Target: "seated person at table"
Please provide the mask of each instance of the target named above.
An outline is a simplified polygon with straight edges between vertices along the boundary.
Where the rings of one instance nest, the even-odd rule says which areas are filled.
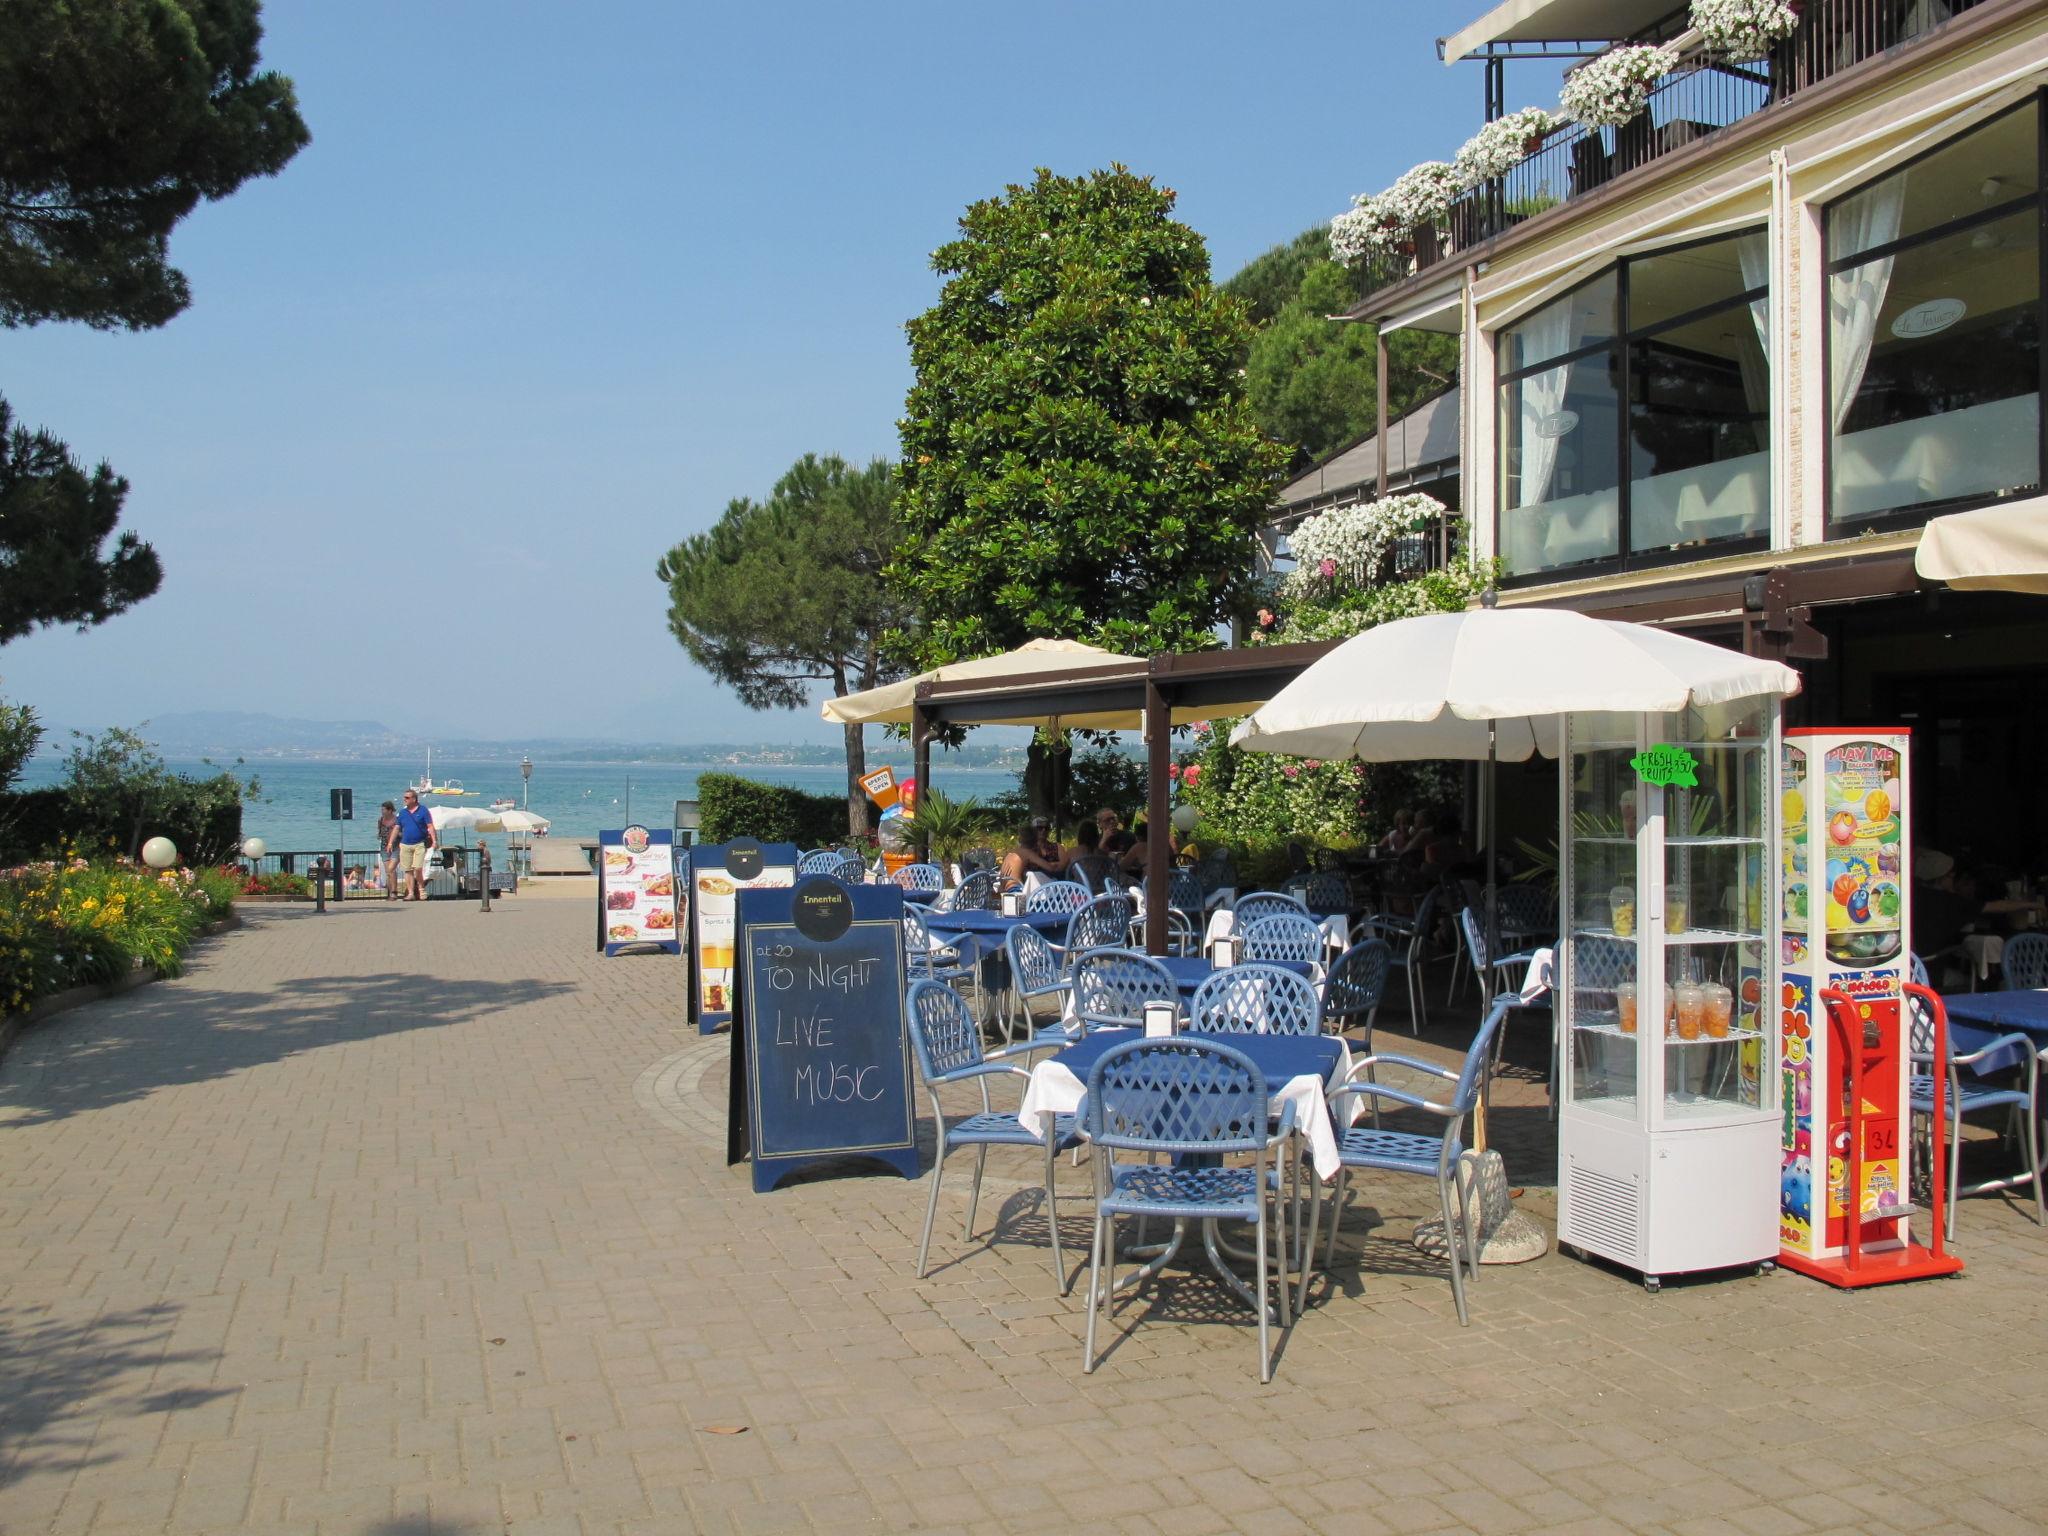
[[[1119,858],[1119,867],[1123,874],[1132,878],[1142,878],[1146,872],[1149,856],[1149,824],[1147,820],[1139,819],[1132,830],[1132,843]]]
[[[1383,855],[1398,855],[1404,851],[1413,833],[1416,814],[1410,807],[1396,811],[1392,827],[1376,844],[1376,852]]]
[[[999,871],[999,889],[1007,891],[1021,888],[1028,874],[1035,871],[1056,878],[1064,871],[1066,864],[1064,855],[1056,844],[1049,844],[1043,833],[1049,824],[1042,817],[1018,829],[1015,844],[1004,854]],[[1053,851],[1050,857],[1043,851],[1048,844]]]
[[[1132,833],[1123,828],[1121,816],[1113,808],[1104,807],[1096,813],[1094,824],[1098,834],[1101,852],[1120,858],[1130,847],[1134,839]]]
[[[1941,988],[1943,967],[1938,958],[1959,950],[1964,937],[1982,914],[1983,906],[1967,882],[1962,879],[1954,857],[1929,847],[1914,851],[1911,949],[1929,965],[1932,981]]]

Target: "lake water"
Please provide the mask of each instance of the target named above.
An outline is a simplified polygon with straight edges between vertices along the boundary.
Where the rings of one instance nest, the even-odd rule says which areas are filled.
[[[844,768],[836,765],[793,767],[709,765],[536,762],[524,803],[551,822],[550,836],[588,838],[636,819],[652,827],[671,826],[675,799],[695,798],[699,773],[719,772],[823,794],[844,794]],[[398,800],[407,784],[418,780],[424,765],[418,762],[272,760],[244,766],[261,784],[261,797],[244,808],[244,835],[263,838],[272,850],[315,850],[339,847],[371,847],[381,800]],[[522,802],[522,782],[517,763],[435,758],[435,780],[458,779],[471,794],[452,804],[486,806],[499,797]],[[954,793],[982,798],[1014,788],[1017,776],[1009,770],[942,767],[933,778]],[[62,759],[41,756],[28,764],[20,787],[33,789],[60,780]],[[337,786],[353,789],[355,820],[340,825],[329,820],[329,790]],[[199,777],[218,771],[194,760],[169,760],[172,769]],[[871,753],[870,769],[889,760]],[[908,750],[896,770],[908,774]]]

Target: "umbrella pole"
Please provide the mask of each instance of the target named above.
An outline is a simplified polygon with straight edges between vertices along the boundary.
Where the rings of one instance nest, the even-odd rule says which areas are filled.
[[[1484,888],[1486,904],[1485,931],[1487,970],[1485,976],[1476,976],[1475,981],[1481,990],[1482,1016],[1492,1002],[1487,990],[1498,953],[1497,858],[1495,845],[1497,786],[1497,720],[1488,719],[1489,748],[1485,780],[1480,788],[1485,848]],[[1475,1113],[1475,1147],[1483,1152],[1486,1147],[1486,1112],[1489,1095],[1482,1092]],[[1490,1065],[1487,1070],[1490,1081]]]

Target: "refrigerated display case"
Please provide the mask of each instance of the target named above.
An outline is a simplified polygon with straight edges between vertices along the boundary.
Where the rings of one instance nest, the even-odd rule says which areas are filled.
[[[1653,1290],[1666,1275],[1771,1263],[1778,1256],[1779,1122],[1775,1009],[1775,860],[1769,856],[1777,806],[1778,702],[1771,699],[1698,706],[1673,714],[1573,714],[1565,719],[1565,769],[1561,774],[1560,947],[1555,1003],[1560,1034],[1560,1242],[1639,1271]]]

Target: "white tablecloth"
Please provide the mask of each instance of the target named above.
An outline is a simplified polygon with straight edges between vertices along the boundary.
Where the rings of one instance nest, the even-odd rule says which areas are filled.
[[[1327,944],[1332,952],[1340,954],[1350,947],[1352,941],[1349,917],[1343,914],[1334,914],[1317,920],[1326,937]],[[1234,910],[1224,908],[1211,914],[1203,939],[1204,954],[1212,952],[1216,941],[1235,932],[1237,919]]]
[[[1311,1163],[1319,1177],[1329,1180],[1340,1168],[1336,1131],[1326,1091],[1344,1083],[1352,1066],[1348,1045],[1340,1041],[1339,1061],[1326,1081],[1305,1073],[1273,1088],[1270,1104],[1273,1113],[1289,1102],[1294,1106],[1296,1124],[1307,1136]],[[1075,1112],[1085,1096],[1085,1083],[1053,1057],[1035,1063],[1017,1115],[1022,1125],[1034,1137],[1042,1140],[1044,1116]],[[1366,1096],[1353,1094],[1343,1097],[1345,1124],[1353,1123],[1365,1107]],[[1139,1031],[1131,1031],[1132,1038],[1142,1038]]]

